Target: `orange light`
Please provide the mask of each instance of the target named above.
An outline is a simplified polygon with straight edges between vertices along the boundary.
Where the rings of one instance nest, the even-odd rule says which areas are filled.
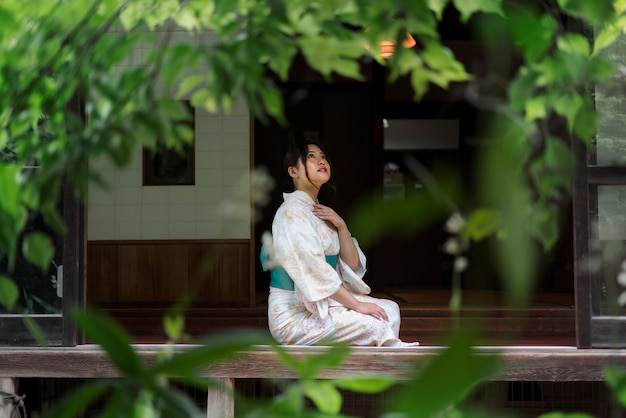
[[[411,48],[416,45],[416,41],[415,40],[411,35],[410,33],[407,33],[407,35],[405,39],[402,44],[404,48]]]
[[[395,49],[395,41],[389,40],[385,40],[380,43],[381,51],[380,55],[383,59],[387,59],[391,58]],[[416,45],[416,42],[409,32],[401,45],[405,48],[410,48]]]
[[[384,59],[388,59],[392,56],[395,49],[395,41],[391,41],[387,40],[386,41],[382,41],[380,44],[381,50],[380,56]]]

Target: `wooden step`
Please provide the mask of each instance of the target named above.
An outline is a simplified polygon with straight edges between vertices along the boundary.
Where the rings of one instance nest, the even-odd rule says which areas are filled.
[[[466,326],[475,325],[482,329],[484,338],[492,344],[505,345],[575,345],[575,313],[573,309],[539,309],[522,312],[513,312],[497,308],[464,309],[456,319],[447,308],[435,308],[401,307],[402,317],[401,338],[408,341],[418,341],[427,345],[441,345],[445,340],[446,335],[457,326]],[[257,308],[196,308],[185,311],[186,330],[192,337],[197,338],[209,333],[225,329],[240,328],[268,329],[266,307]],[[135,342],[156,342],[165,341],[165,336],[162,330],[162,319],[168,310],[164,308],[118,308],[104,309],[118,320],[131,334]]]

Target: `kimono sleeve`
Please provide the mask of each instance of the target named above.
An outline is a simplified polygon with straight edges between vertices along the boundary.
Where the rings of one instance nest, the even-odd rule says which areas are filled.
[[[359,257],[359,262],[358,269],[354,271],[339,257],[339,270],[343,283],[347,289],[353,293],[360,294],[370,294],[371,289],[363,280],[366,270],[366,257],[360,248],[356,239],[352,238],[353,241],[357,249]]]
[[[289,209],[284,212],[282,217],[273,224],[274,246],[276,259],[292,279],[300,295],[304,302],[316,302],[327,298],[339,290],[342,283],[338,273],[326,260],[324,249],[319,235],[312,221],[303,214]]]

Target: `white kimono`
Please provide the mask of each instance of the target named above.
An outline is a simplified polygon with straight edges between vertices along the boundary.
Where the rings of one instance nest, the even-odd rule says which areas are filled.
[[[270,286],[268,305],[268,317],[270,332],[278,342],[284,344],[307,345],[342,342],[352,345],[397,346],[418,344],[405,344],[399,338],[400,317],[399,306],[394,301],[369,297],[370,288],[362,279],[365,273],[366,259],[355,239],[360,261],[356,273],[339,258],[336,269],[326,261],[326,256],[339,254],[340,246],[337,232],[311,212],[314,202],[308,194],[302,191],[283,194],[284,201],[276,213],[272,227],[273,243],[272,262],[283,267],[294,283],[293,291]],[[343,285],[359,300],[375,303],[384,308],[389,318],[388,322],[349,309],[329,297]]]

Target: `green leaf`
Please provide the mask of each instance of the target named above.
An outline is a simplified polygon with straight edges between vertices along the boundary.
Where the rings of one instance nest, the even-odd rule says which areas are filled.
[[[22,251],[27,261],[40,268],[44,272],[48,271],[52,259],[54,255],[54,246],[49,236],[39,232],[34,232],[29,234],[24,238]]]
[[[562,85],[565,83],[572,85],[580,85],[588,83],[588,78],[589,58],[577,52],[558,50],[551,59],[547,59],[539,65],[545,74],[545,80],[547,85],[551,84]]]
[[[544,153],[541,160],[543,166],[570,174],[575,167],[576,161],[571,149],[570,148],[567,143],[560,138],[552,136],[549,136],[546,141]]]
[[[28,183],[23,185],[22,192],[22,200],[25,206],[29,208],[34,210],[38,209],[40,202],[40,194],[37,186],[32,183]]]
[[[201,410],[191,399],[172,387],[165,387],[157,386],[154,390],[158,401],[164,404],[162,407],[164,413],[156,416],[174,417],[176,416],[194,418],[203,418],[207,417],[207,412]],[[208,405],[209,411],[214,405]]]
[[[309,36],[304,36],[298,39],[299,44],[308,64],[314,69],[318,71],[324,76],[329,79],[331,73],[335,72],[339,74],[355,80],[363,80],[360,67],[356,59],[362,54],[363,46],[358,40],[342,40],[331,37]]]
[[[446,168],[429,173],[438,180],[438,184],[428,184],[427,189],[422,193],[408,194],[405,199],[382,201],[376,194],[360,202],[355,206],[355,210],[348,215],[348,222],[354,235],[359,237],[359,243],[363,249],[370,246],[379,239],[387,234],[397,234],[401,236],[410,236],[433,222],[443,220],[452,209],[450,202],[455,202],[459,200],[461,195],[458,175],[451,170]]]
[[[466,220],[465,226],[461,235],[464,239],[476,241],[480,241],[494,234],[500,226],[500,216],[498,212],[489,208],[479,208],[470,213]]]
[[[598,122],[598,117],[597,113],[592,110],[586,109],[581,109],[576,118],[574,126],[574,131],[581,140],[587,144],[591,143],[591,140],[595,134],[597,128]]]
[[[443,15],[443,12],[446,7],[450,1],[451,0],[427,0],[427,4],[429,9],[434,12],[437,18],[437,19],[441,20]]]
[[[322,353],[303,357],[300,363],[300,367],[299,371],[301,379],[311,379],[316,377],[322,370],[337,368],[349,357],[351,351],[351,347],[344,345],[335,345]]]
[[[281,42],[279,46],[281,50],[281,54],[275,56],[271,56],[267,64],[279,77],[283,81],[287,81],[288,77],[288,73],[292,63],[293,57],[297,54],[298,50],[293,44],[289,43]]]
[[[606,366],[604,370],[605,379],[607,384],[611,389],[618,400],[622,406],[626,407],[626,372],[623,371],[611,366]]]
[[[174,128],[174,136],[178,139],[183,143],[187,143],[188,144],[192,143],[194,138],[195,134],[194,128],[190,127],[189,125],[183,124],[178,124]]]
[[[76,311],[75,316],[76,322],[85,333],[88,340],[100,345],[117,368],[129,377],[134,376],[140,376],[142,369],[141,362],[139,356],[132,348],[130,336],[110,317],[102,312],[94,310],[86,310],[84,311]]]
[[[477,340],[476,331],[470,325],[454,335],[446,348],[424,367],[416,369],[412,379],[409,383],[396,393],[391,394],[389,405],[393,408],[393,412],[407,414],[404,416],[414,416],[415,411],[420,411],[420,416],[430,417],[450,406],[462,401],[478,384],[490,378],[494,378],[499,373],[498,359],[495,354],[476,353],[473,347]]]
[[[590,67],[588,71],[589,82],[604,82],[610,80],[613,75],[615,71],[614,65],[609,61],[602,58],[597,57],[590,62]]]
[[[154,400],[154,394],[150,391],[143,389],[135,396],[133,401],[132,408],[130,415],[131,417],[150,418],[158,418],[158,414],[155,407]]]
[[[567,35],[560,36],[557,41],[557,45],[560,50],[577,54],[582,55],[586,57],[590,55],[590,47],[589,40],[582,35],[578,34],[565,34]]]
[[[438,42],[424,39],[422,41],[426,48],[422,52],[422,57],[428,66],[433,70],[433,74],[440,74],[445,81],[436,83],[442,87],[446,88],[449,82],[454,81],[466,81],[470,79],[470,75],[466,72],[464,67],[454,56],[450,49],[446,48]]]
[[[20,188],[17,181],[20,169],[17,165],[11,164],[0,164],[0,212],[4,212],[13,220],[17,220],[23,210],[20,205]]]
[[[532,63],[542,56],[552,45],[552,40],[559,26],[555,19],[548,14],[537,14],[532,12],[528,9],[521,9],[520,11],[510,14],[508,22],[508,28],[512,35],[514,44],[518,45],[522,50],[527,62]]]
[[[618,38],[622,31],[622,29],[616,24],[610,24],[600,28],[598,28],[597,32],[594,38],[593,55],[597,55],[601,51],[606,48],[612,45]]]
[[[9,138],[8,134],[6,130],[2,129],[1,131],[0,129],[0,150],[1,152],[8,142]]]
[[[559,114],[565,117],[568,125],[568,129],[572,132],[576,121],[576,117],[579,111],[583,105],[583,99],[579,93],[575,92],[568,92],[556,100],[554,104],[554,110]]]
[[[566,142],[559,138],[551,136],[546,139],[544,152],[535,159],[530,167],[535,181],[541,202],[559,201],[558,196],[564,192],[570,193],[571,189],[571,180],[574,170],[576,162],[575,158],[570,148]],[[553,241],[554,228],[558,231],[558,227],[556,222],[558,214],[553,214],[546,219],[541,215],[544,210],[551,212],[555,209],[548,203],[547,208],[538,203],[540,206],[533,211],[532,215],[535,220],[535,227],[541,226],[540,230],[544,230],[547,226],[551,232],[549,233],[550,241]],[[554,222],[554,225],[550,226],[550,222]]]
[[[462,291],[458,285],[453,285],[452,292],[448,305],[451,312],[457,313],[460,309],[462,305]],[[459,275],[455,271],[455,275]]]
[[[523,67],[513,81],[510,83],[508,93],[510,105],[515,109],[520,111],[524,109],[527,101],[529,101],[537,87],[538,81],[538,74],[527,67]]]
[[[268,114],[276,118],[280,121],[285,121],[283,115],[284,110],[284,106],[282,96],[278,91],[272,90],[267,89],[265,90],[261,90],[261,93],[265,110]]]
[[[16,284],[13,280],[2,275],[0,275],[0,304],[6,307],[7,311],[12,311],[14,308],[19,296],[19,290]]]
[[[179,354],[152,368],[149,373],[153,375],[179,375],[184,374],[193,375],[199,368],[208,366],[224,359],[232,356],[255,345],[271,345],[275,343],[268,333],[257,330],[237,330],[235,331],[223,332],[216,334],[210,338],[200,342],[198,346]]]
[[[166,314],[163,320],[164,331],[167,336],[169,341],[179,341],[183,335],[185,324],[185,319],[184,315],[180,314]]]
[[[202,25],[198,20],[193,11],[188,8],[181,8],[178,14],[175,15],[175,20],[178,25],[190,31],[194,29],[198,28]]]
[[[586,0],[558,0],[558,4],[563,10],[565,12],[575,17],[578,17],[592,25],[601,25],[605,22],[610,21],[614,14],[613,0],[596,0],[592,1]]]
[[[183,97],[187,95],[192,91],[201,86],[206,80],[206,76],[198,74],[199,75],[191,75],[184,78],[179,84],[177,95],[179,97]]]
[[[573,413],[553,412],[549,412],[551,413],[542,414],[537,417],[540,418],[595,418],[593,417],[595,416],[584,413]]]
[[[558,220],[559,212],[557,207],[545,207],[543,208],[538,208],[533,212],[531,229],[532,227],[533,236],[539,240],[546,252],[553,247],[557,240],[559,235],[559,225]]]
[[[29,332],[34,338],[41,347],[48,347],[48,341],[42,329],[35,321],[31,316],[25,315],[21,317],[27,328]]]
[[[367,376],[361,377],[355,376],[357,377],[348,377],[333,381],[337,388],[349,390],[354,392],[365,393],[379,393],[388,389],[397,383],[395,379],[383,376]]]
[[[412,70],[410,74],[411,85],[415,93],[414,96],[414,101],[419,102],[428,90],[430,79],[429,75],[430,71],[420,66]]]
[[[332,383],[326,380],[309,380],[302,383],[304,392],[307,397],[311,399],[316,406],[321,412],[329,414],[337,414],[340,412],[342,404],[342,396]]]
[[[88,405],[100,398],[110,387],[110,381],[104,380],[92,380],[82,384],[73,392],[68,395],[65,395],[46,412],[46,418],[63,418],[79,416],[80,413],[86,409]]]
[[[541,95],[530,98],[525,105],[526,121],[532,121],[538,119],[542,119],[546,117],[547,113],[547,96]]]
[[[501,8],[501,0],[452,0],[455,6],[461,14],[461,19],[465,24],[473,14],[478,12],[489,13],[494,13],[500,15],[504,15],[504,14]]]
[[[287,350],[279,345],[274,345],[273,349],[277,356],[277,357],[282,363],[295,372],[300,375],[300,362],[295,358],[288,353]]]
[[[132,405],[135,399],[134,400],[135,391],[131,392],[125,391],[124,388],[117,385],[112,385],[114,389],[109,392],[110,394],[107,398],[106,405],[101,413],[100,412],[99,418],[119,418],[119,411],[128,410]]]
[[[274,399],[270,407],[271,411],[277,413],[277,417],[295,417],[300,415],[304,408],[304,402],[303,389],[300,384],[295,384],[290,386],[282,393]],[[273,416],[272,414],[267,416]]]
[[[492,146],[485,150],[480,165],[481,174],[479,180],[484,201],[500,213],[503,239],[495,247],[498,262],[497,266],[502,278],[502,284],[506,291],[507,303],[517,307],[525,306],[534,284],[537,252],[534,241],[527,226],[529,213],[532,209],[530,192],[523,175],[523,163],[530,155],[529,137],[537,135],[530,127],[502,118],[498,125],[494,125]]]
[[[286,365],[299,375],[300,379],[314,379],[321,371],[338,367],[349,355],[351,350],[349,346],[343,345],[331,345],[328,349],[321,353],[307,355],[297,359],[290,355],[288,351],[277,345],[274,349],[279,359]]]

